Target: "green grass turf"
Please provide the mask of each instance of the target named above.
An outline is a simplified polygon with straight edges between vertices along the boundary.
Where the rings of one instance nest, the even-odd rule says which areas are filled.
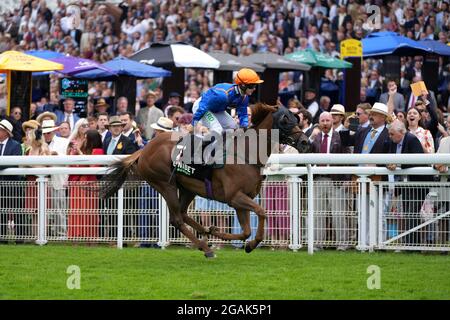
[[[0,299],[450,299],[450,256],[435,254],[378,252],[372,253],[355,251],[339,252],[333,250],[321,251],[310,257],[305,251],[295,252],[280,250],[258,249],[250,254],[230,248],[218,250],[216,259],[208,260],[197,250],[174,246],[165,250],[134,248],[117,249],[105,247],[58,245],[54,244],[40,247],[33,245],[0,245]],[[79,265],[81,273],[81,289],[69,290],[65,284],[69,276],[66,272],[70,265]],[[381,271],[381,289],[369,290],[367,286],[367,268],[371,265],[378,265]]]

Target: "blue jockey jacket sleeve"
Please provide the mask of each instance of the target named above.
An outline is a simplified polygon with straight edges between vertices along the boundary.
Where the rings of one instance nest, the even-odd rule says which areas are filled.
[[[195,125],[203,116],[207,111],[216,112],[223,108],[224,111],[228,105],[228,98],[226,92],[222,90],[214,88],[211,88],[203,94],[201,99],[199,103],[199,106],[196,112],[193,116],[193,121],[191,122]]]
[[[248,118],[247,108],[248,104],[249,98],[246,96],[243,102],[238,105],[237,106],[237,112],[239,119],[240,123],[240,127],[244,127],[247,128],[249,123]]]

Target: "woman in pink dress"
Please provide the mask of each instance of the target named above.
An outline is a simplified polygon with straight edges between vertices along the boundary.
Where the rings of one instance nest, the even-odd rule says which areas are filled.
[[[96,185],[97,177],[94,175],[69,175],[69,207],[68,230],[68,237],[77,238],[86,238],[86,240],[91,240],[98,237],[99,219],[98,205],[99,201],[98,196],[98,189]],[[101,136],[96,130],[87,130],[83,144],[79,147],[73,143],[69,143],[68,155],[103,155]]]

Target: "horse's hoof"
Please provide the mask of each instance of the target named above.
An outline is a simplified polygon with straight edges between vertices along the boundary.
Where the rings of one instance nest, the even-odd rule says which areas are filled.
[[[205,252],[205,254],[204,254],[207,259],[211,259],[216,258],[216,256],[214,252],[212,251],[208,251],[210,252]]]
[[[215,226],[209,226],[211,227],[207,228],[208,229],[207,234],[212,235],[213,235],[219,231],[219,229]]]
[[[244,248],[246,253],[250,253],[253,251],[253,247],[252,249],[251,246],[247,243],[245,243]]]

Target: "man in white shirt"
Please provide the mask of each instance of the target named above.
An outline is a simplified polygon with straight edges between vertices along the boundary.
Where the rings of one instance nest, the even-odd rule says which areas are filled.
[[[248,43],[247,38],[249,38],[251,39],[250,43],[253,45],[256,45],[258,34],[255,30],[255,28],[253,24],[251,22],[248,26],[248,27],[247,31],[245,31],[242,37],[244,43]]]
[[[313,119],[314,118],[319,109],[319,106],[316,100],[316,91],[313,89],[310,88],[305,90],[305,97],[304,101],[305,107],[311,115]]]
[[[51,232],[51,236],[55,236],[65,240],[67,236],[67,193],[66,195],[67,188],[68,174],[56,174],[51,176],[49,185],[50,185],[49,191],[51,200],[52,209],[53,209],[49,215],[49,224]],[[56,131],[60,128],[55,124],[54,120],[43,120],[42,125],[42,130],[44,138],[52,154],[57,155],[66,155],[69,142],[68,139],[56,136]]]
[[[160,117],[164,117],[163,111],[156,107],[155,104],[156,98],[156,94],[151,90],[147,95],[146,102],[147,100],[147,106],[139,110],[137,116],[136,121],[141,131],[146,139],[149,140],[152,138],[154,130],[151,126],[152,124],[157,122]]]

